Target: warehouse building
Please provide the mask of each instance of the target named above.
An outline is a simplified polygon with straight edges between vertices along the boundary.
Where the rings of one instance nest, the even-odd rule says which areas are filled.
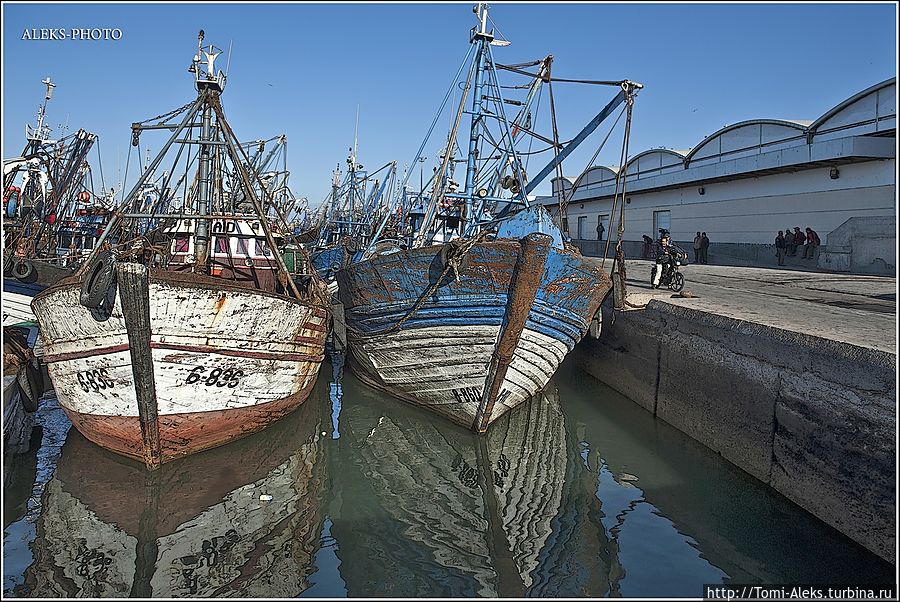
[[[847,99],[817,119],[808,121],[753,119],[724,127],[688,150],[650,149],[633,156],[626,165],[626,255],[638,257],[643,234],[656,238],[661,227],[670,230],[674,240],[688,249],[697,231],[706,231],[712,242],[709,251],[711,263],[775,265],[774,241],[777,231],[797,226],[817,230],[822,242],[814,260],[793,259],[797,265],[815,265],[826,270],[893,274],[896,266],[896,123],[895,79],[886,80]],[[585,254],[602,255],[597,229],[599,222],[604,225],[604,238],[615,237],[615,224],[609,225],[617,174],[615,168],[594,166],[575,179],[553,179],[554,196],[539,198],[555,214],[560,193],[568,198],[569,235]]]

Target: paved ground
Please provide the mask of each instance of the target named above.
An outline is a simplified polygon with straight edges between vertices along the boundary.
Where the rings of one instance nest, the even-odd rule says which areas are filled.
[[[643,304],[653,298],[680,305],[748,321],[836,340],[896,354],[897,336],[897,278],[776,269],[692,264],[682,268],[686,283],[684,291],[693,293],[697,298],[672,298],[672,291],[653,290],[649,285],[651,262],[644,260],[627,260],[627,282],[630,303]]]

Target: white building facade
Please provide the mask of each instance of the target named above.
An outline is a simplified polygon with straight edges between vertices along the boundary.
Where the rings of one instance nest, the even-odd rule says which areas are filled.
[[[674,240],[690,244],[697,231],[705,231],[711,240],[710,257],[725,263],[774,263],[773,243],[778,230],[809,227],[818,232],[823,245],[816,262],[825,269],[893,274],[896,263],[896,118],[895,79],[890,79],[852,96],[814,121],[759,119],[732,124],[711,135],[690,150],[651,149],[633,156],[626,165],[625,241],[640,241],[645,234],[657,239],[660,227],[670,230]],[[611,212],[617,174],[614,168],[595,166],[574,180],[554,179],[554,196],[540,199],[554,213],[560,192],[568,198],[569,235],[588,254],[600,254],[596,226],[604,223],[604,238],[615,237],[617,218]],[[636,244],[625,250],[633,258]]]

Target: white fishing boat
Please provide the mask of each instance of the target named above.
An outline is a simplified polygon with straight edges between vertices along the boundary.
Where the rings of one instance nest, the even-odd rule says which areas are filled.
[[[308,259],[293,262],[293,272],[289,272],[279,251],[280,234],[271,221],[278,209],[258,173],[245,170],[249,161],[223,114],[219,98],[225,86],[225,73],[215,70],[216,47],[203,47],[203,31],[192,66],[198,95],[195,101],[169,114],[132,126],[135,141],[144,129],[173,129],[168,142],[145,170],[97,243],[97,251],[77,273],[35,296],[32,306],[40,325],[49,372],[62,408],[86,438],[113,451],[143,460],[152,468],[172,459],[229,442],[267,426],[298,407],[308,397],[323,358],[327,321],[322,282],[312,273],[296,273],[309,267]],[[155,178],[167,150],[175,143],[199,146],[195,184],[179,199],[172,172],[163,173],[162,193],[148,207],[140,196],[143,185]],[[187,139],[199,119],[200,139]],[[249,202],[254,213],[242,212]]]

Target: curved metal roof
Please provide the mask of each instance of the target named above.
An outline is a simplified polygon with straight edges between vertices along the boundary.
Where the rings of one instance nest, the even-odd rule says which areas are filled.
[[[792,128],[804,133],[813,121],[807,120],[764,119],[754,119],[740,122],[726,126],[708,136],[691,150],[685,157],[685,163],[688,165],[697,152],[710,142],[730,131],[752,125],[775,125]]]
[[[835,106],[813,122],[808,128],[810,133],[814,133],[823,123],[847,107],[861,99],[880,90],[896,84],[896,78],[891,78],[874,85],[854,95]]]
[[[686,150],[678,150],[662,148],[657,148],[655,149],[649,149],[641,152],[629,159],[626,165],[626,169],[641,158],[654,153],[667,154],[672,155],[678,158],[680,162],[683,162],[685,158],[690,151],[690,149]]]

